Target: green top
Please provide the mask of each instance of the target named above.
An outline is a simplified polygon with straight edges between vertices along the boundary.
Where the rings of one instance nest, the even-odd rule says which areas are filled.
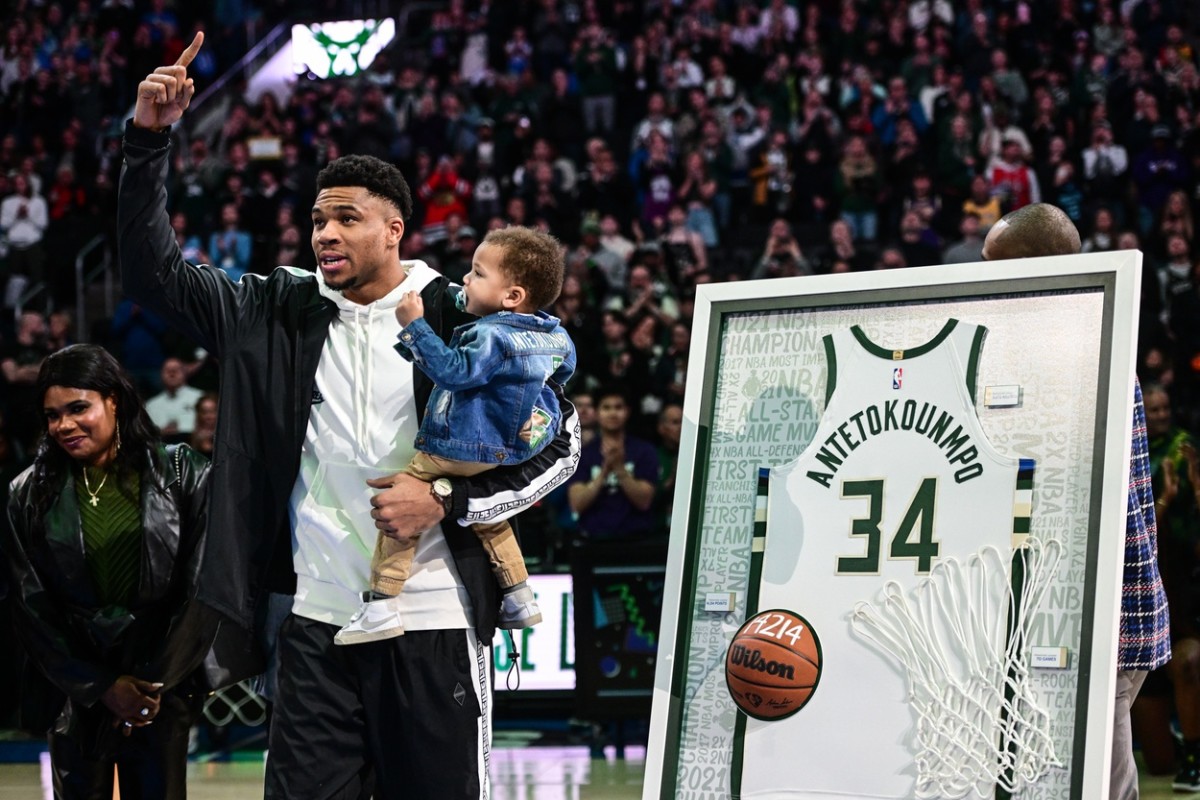
[[[83,536],[86,563],[101,602],[106,607],[130,608],[136,595],[140,574],[142,527],[140,516],[140,481],[135,477],[130,498],[120,491],[116,475],[91,468],[88,472],[89,492],[82,473],[76,474],[75,487]]]

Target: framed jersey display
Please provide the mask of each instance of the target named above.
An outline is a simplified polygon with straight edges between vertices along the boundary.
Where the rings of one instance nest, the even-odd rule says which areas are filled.
[[[703,286],[697,297],[643,798],[1013,798],[1081,800],[1107,795],[1133,393],[1140,252],[1125,252]]]

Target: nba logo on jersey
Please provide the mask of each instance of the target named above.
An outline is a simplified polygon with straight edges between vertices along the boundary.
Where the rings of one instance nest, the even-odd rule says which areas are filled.
[[[898,367],[893,369],[892,386],[893,390],[898,390],[902,388],[903,376],[903,368]]]

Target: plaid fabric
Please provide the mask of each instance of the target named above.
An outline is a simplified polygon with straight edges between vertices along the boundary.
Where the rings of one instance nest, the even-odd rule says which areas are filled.
[[[1127,515],[1118,661],[1118,670],[1153,670],[1170,660],[1170,650],[1167,603],[1157,563],[1157,531],[1147,445],[1146,426],[1140,383],[1134,382],[1135,404],[1133,422],[1131,460],[1127,505]]]

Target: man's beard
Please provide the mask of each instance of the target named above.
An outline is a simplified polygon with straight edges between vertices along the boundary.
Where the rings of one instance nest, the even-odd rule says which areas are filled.
[[[347,277],[339,282],[333,282],[326,278],[326,287],[332,290],[344,293],[348,290],[354,289],[358,285],[359,279],[359,275],[353,275]]]

